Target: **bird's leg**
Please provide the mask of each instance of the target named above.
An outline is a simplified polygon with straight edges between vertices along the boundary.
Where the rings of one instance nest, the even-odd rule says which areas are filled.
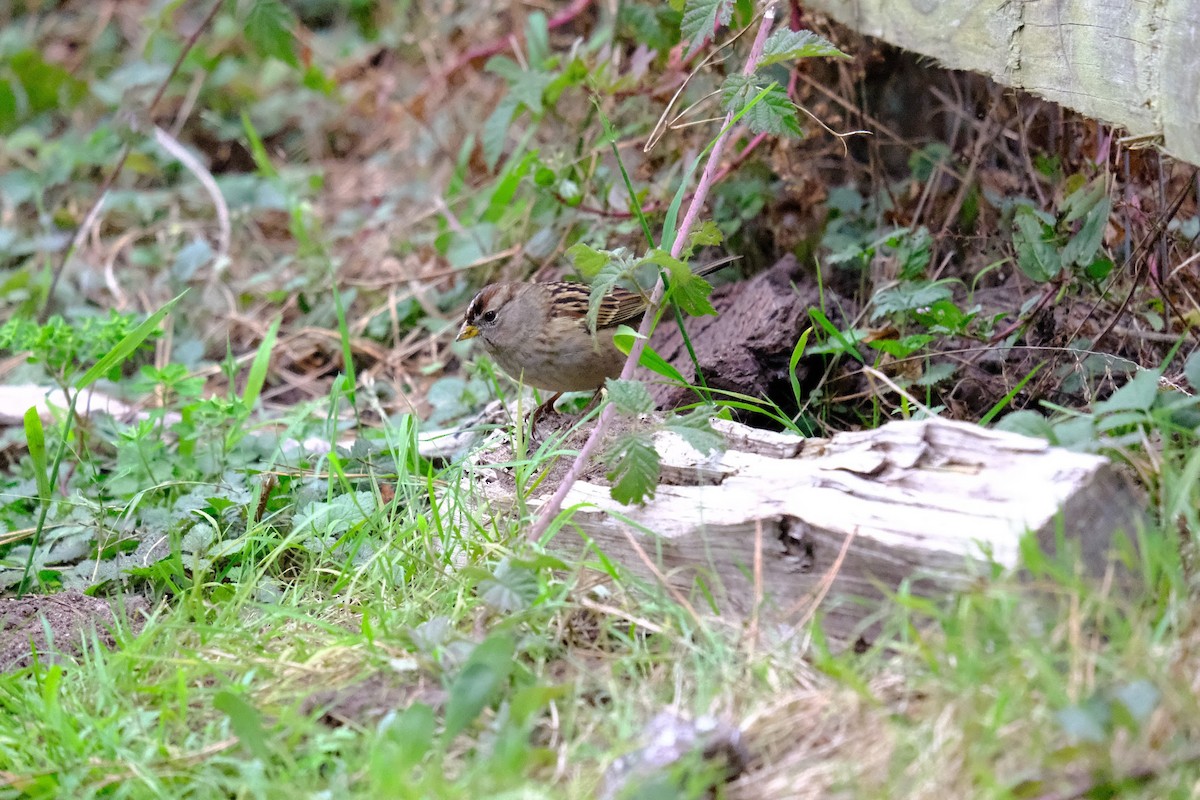
[[[553,410],[554,404],[561,396],[563,392],[557,392],[549,400],[536,407],[530,418],[530,432],[532,433],[536,428],[537,423],[542,416],[549,410]]]
[[[599,403],[602,395],[603,387],[601,387],[596,389],[595,393],[581,412],[580,417],[586,417]]]

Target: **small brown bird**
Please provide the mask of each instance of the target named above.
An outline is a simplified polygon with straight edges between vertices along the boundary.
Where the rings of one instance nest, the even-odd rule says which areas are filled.
[[[620,324],[637,325],[647,308],[647,299],[640,294],[616,287],[602,299],[593,336],[587,325],[587,317],[591,287],[580,282],[558,281],[554,282],[508,282],[486,285],[470,303],[456,341],[480,337],[487,352],[506,373],[526,384],[555,394],[533,414],[533,424],[565,392],[594,390],[598,393],[607,378],[618,378],[627,357],[613,344],[613,335]],[[733,256],[694,268],[695,274],[704,276],[739,257]]]

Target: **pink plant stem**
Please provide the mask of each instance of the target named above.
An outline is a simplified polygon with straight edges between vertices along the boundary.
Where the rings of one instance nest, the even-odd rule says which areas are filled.
[[[527,537],[533,541],[539,540],[559,513],[567,495],[584,470],[605,433],[615,412],[611,403],[603,408],[595,427],[582,447],[570,469],[551,498],[542,508]],[[721,134],[710,152],[696,190],[680,225],[671,249],[671,255],[677,257],[684,247],[689,233],[704,206],[707,195],[719,170],[720,156],[730,131],[728,129],[733,116],[732,111],[724,119]],[[640,338],[635,339],[620,377],[623,381],[631,379],[644,349],[666,287],[660,278],[651,295],[651,304],[639,327]],[[743,75],[750,75],[754,72],[775,19],[775,0],[769,0],[764,11],[762,20],[743,70]]]

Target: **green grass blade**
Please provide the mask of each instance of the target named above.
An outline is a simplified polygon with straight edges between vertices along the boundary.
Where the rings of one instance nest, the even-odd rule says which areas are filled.
[[[82,390],[109,372],[129,357],[158,326],[161,321],[174,307],[179,300],[186,294],[187,289],[167,303],[127,335],[81,377],[75,382],[76,390]]]
[[[803,406],[803,402],[801,397],[802,391],[796,373],[797,364],[802,356],[813,328],[808,327],[801,335],[793,349],[789,361],[789,379],[794,396],[798,406]]]
[[[243,405],[249,411],[253,408],[260,394],[264,384],[273,349],[282,318],[277,316],[270,326],[256,353],[255,358],[249,371],[242,398]]]
[[[980,418],[979,424],[985,426],[989,424],[1011,401],[1015,396],[1048,362],[1043,361],[1038,364]]]
[[[24,427],[28,452],[34,467],[36,483],[41,502],[45,504],[50,501],[52,483],[50,478],[49,465],[47,460],[44,429],[36,407],[31,407],[24,414]]]
[[[331,270],[331,285],[334,299],[344,365],[343,369],[346,376],[346,394],[357,418],[356,387],[357,383],[355,370],[352,356],[351,337],[348,327],[343,300]]]

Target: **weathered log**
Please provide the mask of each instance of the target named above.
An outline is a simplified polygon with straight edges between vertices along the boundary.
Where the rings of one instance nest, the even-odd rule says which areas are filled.
[[[563,507],[580,506],[550,546],[572,557],[584,554],[592,544],[628,571],[653,581],[666,580],[673,591],[702,608],[710,595],[720,614],[747,617],[753,614],[787,624],[801,621],[819,604],[827,635],[845,641],[861,638],[886,595],[907,581],[913,594],[936,597],[964,586],[996,566],[1017,567],[1022,538],[1031,531],[1045,552],[1054,552],[1058,541],[1070,542],[1088,572],[1098,575],[1109,567],[1110,553],[1119,531],[1133,533],[1143,514],[1137,492],[1106,458],[1053,447],[1041,440],[956,422],[933,420],[892,422],[876,430],[839,434],[830,439],[805,439],[718,421],[731,446],[725,453],[703,457],[670,432],[655,439],[664,463],[664,483],[650,503],[630,507],[614,502],[602,480],[577,482]],[[487,491],[492,500],[508,503],[512,498],[499,480]],[[529,501],[535,508],[545,496]]]

